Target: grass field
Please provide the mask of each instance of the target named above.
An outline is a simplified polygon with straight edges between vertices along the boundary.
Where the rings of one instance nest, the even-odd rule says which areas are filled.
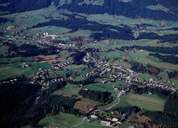
[[[3,46],[1,46],[1,44],[0,44],[0,56],[2,56],[3,57],[7,55],[7,48]],[[1,42],[0,42],[1,43]]]
[[[165,99],[163,99],[163,98],[153,94],[151,95],[145,95],[147,94],[141,95],[136,94],[130,93],[125,96],[121,97],[120,101],[119,106],[137,106],[143,109],[143,110],[154,111],[162,111],[164,109]]]
[[[147,73],[141,73],[139,74],[139,78],[141,81],[145,81],[146,80],[147,81],[151,79],[152,77],[152,79],[156,79],[154,76],[150,75]]]
[[[110,52],[101,53],[100,55],[101,57],[106,59],[110,61],[119,60],[121,60],[123,57],[123,52],[119,51],[112,51]]]
[[[31,75],[35,74],[38,70],[40,68],[48,69],[51,68],[51,67],[52,66],[47,63],[35,62],[31,63],[31,65],[32,66],[25,68],[22,67],[22,63],[18,62],[16,63],[11,63],[7,65],[0,65],[0,80],[3,80],[9,78],[18,76],[23,75],[31,76]]]
[[[88,122],[85,120],[77,116],[71,114],[61,113],[55,116],[50,116],[43,119],[39,122],[39,125],[41,125],[48,128],[108,128],[103,126],[102,126],[98,123],[100,122]]]
[[[56,94],[59,95],[68,95],[66,96],[78,95],[80,89],[79,85],[68,84],[63,88],[54,92],[53,94],[56,95]]]
[[[112,83],[110,84],[111,83],[103,84],[99,84],[101,83],[97,84],[90,84],[85,87],[90,90],[101,91],[106,91],[113,92],[113,87]]]

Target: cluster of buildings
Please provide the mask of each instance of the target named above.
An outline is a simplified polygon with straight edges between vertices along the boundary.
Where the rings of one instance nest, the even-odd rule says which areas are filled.
[[[41,69],[41,67],[38,72],[37,72],[35,76],[33,76],[31,83],[33,84],[37,84],[42,86],[43,90],[44,88],[48,88],[50,85],[57,84],[64,82],[64,78],[60,78],[54,77],[56,78],[51,78],[49,74],[49,70],[45,69]]]
[[[15,79],[4,80],[6,81],[0,81],[0,84],[1,86],[6,85],[13,85],[17,80],[17,78],[13,78]]]
[[[72,63],[69,61],[64,62],[66,63],[57,63],[53,64],[53,68],[56,70],[66,67]]]
[[[97,109],[93,110],[93,111],[89,113],[87,117],[89,121],[92,121],[97,120],[101,122],[99,123],[103,126],[110,127],[116,127],[122,124],[122,121],[126,118],[126,114],[124,113],[119,112],[115,111],[107,112],[100,109]]]
[[[163,90],[171,91],[172,92],[176,92],[176,89],[173,87],[169,86],[161,81],[155,81],[152,79],[149,80],[149,81],[142,83],[149,87],[156,88],[154,87],[161,88]]]
[[[176,91],[175,87],[169,86],[167,84],[160,80],[155,80],[151,79],[147,81],[141,81],[139,78],[139,73],[136,72],[128,68],[123,67],[118,64],[110,64],[107,62],[102,61],[98,61],[96,64],[96,69],[95,69],[85,75],[87,76],[85,77],[94,76],[97,74],[101,77],[107,77],[108,79],[101,80],[100,82],[103,83],[112,82],[118,80],[124,81],[126,84],[122,91],[125,91],[123,92],[118,91],[118,97],[119,97],[130,91],[135,86],[144,88],[147,87],[150,89],[155,89],[159,88],[161,90],[166,91],[172,93]],[[109,74],[109,78],[108,76]]]

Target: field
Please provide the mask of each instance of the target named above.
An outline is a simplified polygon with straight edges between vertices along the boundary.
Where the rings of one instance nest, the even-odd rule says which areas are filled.
[[[78,85],[68,84],[62,89],[58,90],[53,93],[55,95],[62,95],[67,96],[78,95],[80,88]]]
[[[50,116],[43,119],[39,122],[39,125],[46,127],[53,128],[108,128],[100,125],[99,122],[87,122],[86,120],[74,115],[63,113],[61,113],[55,116]]]
[[[35,74],[38,70],[39,68],[50,69],[51,67],[48,63],[44,62],[30,62],[30,65],[32,66],[25,68],[21,67],[23,66],[23,63],[17,62],[15,63],[11,63],[7,65],[3,66],[2,64],[0,67],[0,80],[4,80],[5,79],[14,77],[22,75],[30,76]]]
[[[148,95],[146,94],[142,95],[130,93],[125,96],[122,96],[120,100],[119,106],[137,106],[143,109],[143,110],[150,111],[162,111],[164,109],[165,99],[162,98],[158,96],[153,94],[152,95]]]
[[[90,84],[86,86],[87,89],[97,91],[104,91],[113,92],[113,84],[111,83],[103,84],[100,83],[96,84]]]

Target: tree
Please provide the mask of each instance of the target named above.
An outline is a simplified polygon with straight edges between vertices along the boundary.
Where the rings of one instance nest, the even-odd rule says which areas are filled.
[[[172,115],[176,116],[178,119],[178,91],[174,92],[176,93],[170,95],[167,100],[165,104],[164,111],[165,112]]]

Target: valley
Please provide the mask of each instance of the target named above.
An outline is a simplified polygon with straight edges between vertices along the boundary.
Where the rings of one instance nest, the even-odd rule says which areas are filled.
[[[0,4],[0,100],[2,104],[0,108],[0,127],[21,128],[106,128],[110,127],[115,128],[178,128],[177,106],[178,80],[178,13],[176,0],[103,0],[33,0],[29,1],[25,0],[3,0]]]

